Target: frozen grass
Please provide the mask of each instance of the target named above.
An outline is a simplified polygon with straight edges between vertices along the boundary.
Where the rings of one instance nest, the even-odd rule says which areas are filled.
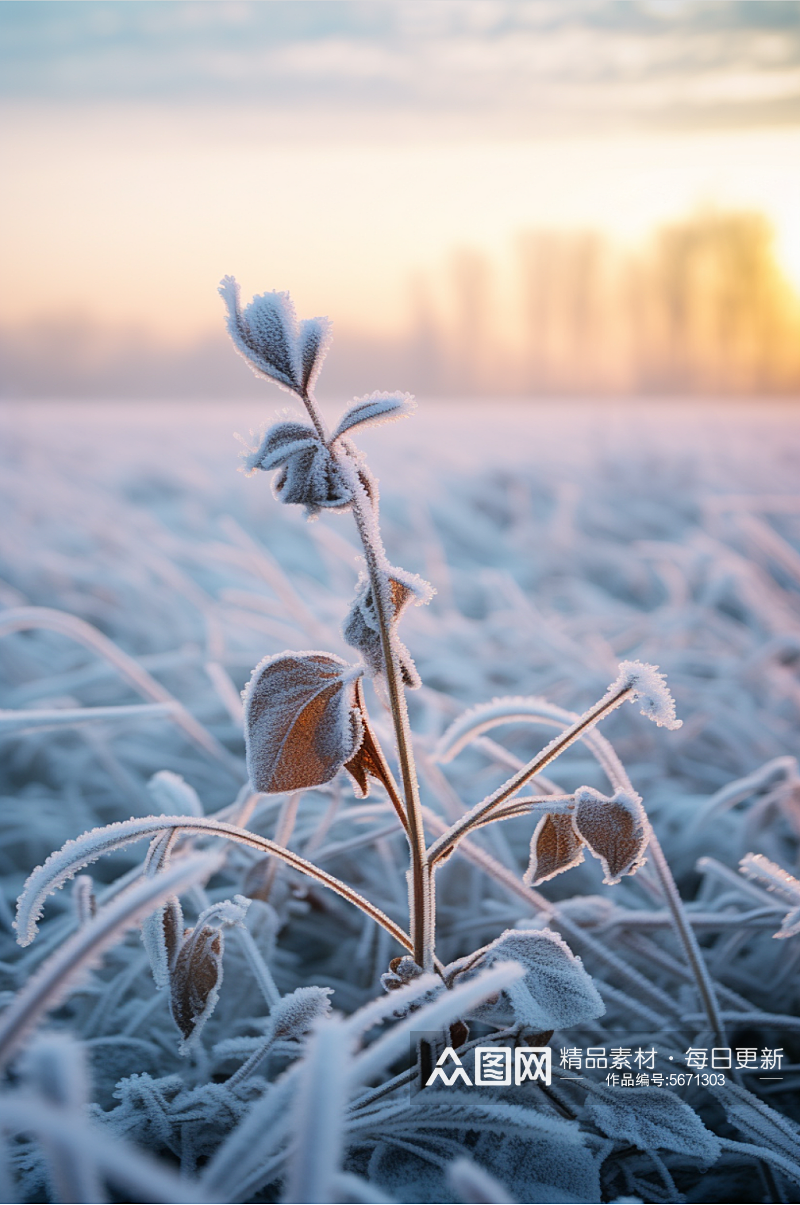
[[[441,404],[424,407],[412,422],[358,437],[382,483],[383,536],[390,560],[433,581],[438,593],[428,607],[407,609],[402,632],[425,686],[409,697],[427,828],[435,836],[526,762],[558,726],[559,709],[580,713],[602,696],[622,660],[658,664],[668,677],[684,727],[664,733],[626,707],[603,726],[660,836],[715,982],[729,1045],[784,1049],[783,1080],[762,1082],[750,1072],[724,1090],[682,1089],[694,1114],[640,1101],[637,1122],[613,1112],[625,1101],[562,1082],[551,1098],[429,1089],[426,1104],[401,1085],[376,1097],[376,1085],[402,1067],[402,1037],[354,1071],[348,1046],[382,1000],[379,980],[398,948],[382,928],[257,850],[230,845],[222,868],[182,892],[188,923],[205,910],[196,945],[214,1010],[186,1058],[164,992],[156,992],[142,943],[130,932],[79,982],[48,1026],[74,1035],[15,1062],[0,1125],[25,1137],[11,1146],[8,1199],[79,1198],[106,1180],[124,1200],[275,1200],[283,1181],[304,1199],[467,1201],[499,1180],[516,1200],[599,1200],[632,1193],[646,1200],[790,1200],[797,1189],[798,939],[782,919],[797,903],[770,886],[762,859],[795,872],[800,830],[800,494],[800,414],[790,406]],[[21,953],[10,925],[14,900],[33,866],[86,829],[160,811],[194,817],[199,809],[290,846],[403,922],[406,848],[398,819],[380,791],[360,802],[343,776],[298,798],[237,798],[245,780],[240,691],[258,661],[289,648],[320,648],[353,660],[341,633],[359,571],[352,521],[334,514],[308,525],[297,508],[276,507],[264,479],[239,476],[232,430],[258,429],[277,409],[266,387],[263,407],[7,405],[1,417],[0,606],[19,615],[1,641],[3,987],[16,992],[67,937],[92,945],[91,898],[126,913],[116,881],[141,863],[137,845],[92,866],[95,881],[49,899],[37,942]],[[609,888],[594,857],[537,889],[522,885],[533,822],[524,816],[478,832],[439,870],[439,955],[450,962],[514,928],[550,926],[581,956],[607,1008],[604,1017],[557,1032],[552,1046],[654,1046],[665,1055],[714,1041],[650,868]],[[610,795],[615,764],[600,736],[565,753],[546,788],[565,795],[583,784]],[[444,766],[435,759],[440,736],[463,710],[497,696],[513,699],[486,712],[482,735]],[[69,1067],[89,1058],[93,1114],[84,1118],[46,1068]],[[213,909],[238,893],[251,899],[244,916]],[[330,1096],[311,1109],[321,1067],[329,1068]],[[747,853],[763,855],[748,880],[735,872]],[[93,1166],[94,1185],[76,1179],[76,1155]],[[91,1157],[113,1133],[120,1159]],[[192,1177],[204,1175],[188,1194],[164,1160]],[[54,608],[92,625],[80,626],[27,608]],[[316,1169],[303,1169],[303,1147],[319,1152]],[[129,1143],[163,1158],[155,1169]],[[375,726],[390,749],[389,721]]]

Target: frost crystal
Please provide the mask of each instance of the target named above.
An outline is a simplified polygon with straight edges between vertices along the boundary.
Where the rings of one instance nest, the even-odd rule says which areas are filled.
[[[300,987],[282,998],[270,1011],[270,1028],[271,1036],[276,1039],[300,1039],[309,1033],[317,1020],[330,1014],[331,1010],[330,995],[334,992],[332,988],[313,985]]]
[[[271,292],[255,297],[245,309],[241,311],[239,286],[233,276],[225,276],[218,289],[228,310],[227,327],[237,350],[256,373],[267,377],[299,397],[312,388],[330,342],[330,324],[327,318],[317,318],[298,324],[293,304],[288,293]]]
[[[586,1109],[602,1133],[617,1141],[625,1141],[644,1151],[660,1149],[683,1153],[697,1158],[707,1165],[713,1164],[722,1152],[718,1137],[708,1130],[691,1107],[665,1088],[630,1088],[622,1092],[596,1085],[593,1091],[586,1099]]]
[[[311,426],[295,421],[283,421],[269,428],[263,435],[257,447],[246,452],[244,456],[246,470],[253,472],[259,469],[266,471],[278,470],[273,483],[273,492],[277,500],[287,504],[305,505],[308,515],[315,515],[322,509],[343,510],[351,504],[352,494],[340,470],[327,448]]]
[[[244,694],[246,751],[248,771],[255,790],[276,793],[320,785],[331,780],[342,766],[355,755],[363,739],[363,726],[355,698],[355,682],[364,668],[350,665],[334,655],[320,652],[285,652],[265,659],[254,669]]]
[[[641,703],[640,712],[658,725],[673,730],[681,727],[683,721],[676,719],[674,700],[668,688],[665,676],[658,671],[658,667],[637,661],[625,661],[620,664],[618,677],[609,689],[609,696],[627,688],[633,689],[632,699]]]
[[[631,875],[644,864],[644,853],[649,839],[650,829],[640,798],[630,792],[618,791],[609,799],[590,787],[580,787],[575,794],[576,806],[574,814],[575,829],[594,855],[600,859],[605,875],[604,882],[615,885],[623,875]]]
[[[494,1021],[511,1012],[518,1023],[534,1032],[545,1032],[580,1023],[604,1015],[605,1006],[583,964],[556,933],[547,930],[507,930],[484,950],[465,975],[470,978],[473,970],[483,970],[499,962],[516,961],[525,968],[524,976],[504,989],[500,998],[479,1007],[469,1014],[477,1019]]]
[[[356,587],[357,595],[343,626],[343,633],[346,643],[360,652],[370,672],[376,674],[384,672],[384,661],[380,630],[371,583],[366,575],[362,573]],[[412,601],[417,605],[423,605],[429,602],[433,595],[433,588],[418,575],[410,573],[397,567],[387,567],[389,594],[393,624],[397,623],[403,612]],[[422,684],[408,649],[397,640],[397,651],[404,683],[411,689],[417,689]]]
[[[336,440],[347,431],[357,426],[378,425],[412,415],[415,408],[415,403],[412,395],[407,393],[375,392],[364,397],[356,399],[342,417],[331,439]]]

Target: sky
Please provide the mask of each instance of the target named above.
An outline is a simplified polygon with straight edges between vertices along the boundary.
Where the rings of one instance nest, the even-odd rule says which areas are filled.
[[[5,282],[0,299],[0,327],[8,331],[36,323],[73,320],[184,346],[221,328],[216,282],[227,272],[241,279],[244,294],[289,288],[302,314],[328,313],[337,329],[389,339],[409,324],[415,282],[438,279],[458,247],[475,247],[506,273],[519,232],[535,228],[598,229],[620,244],[637,245],[657,226],[703,207],[759,209],[774,225],[781,265],[800,289],[800,3],[609,0],[389,0],[365,3],[307,0],[127,0],[8,0],[0,6],[0,145],[7,176],[0,200],[0,238]]]

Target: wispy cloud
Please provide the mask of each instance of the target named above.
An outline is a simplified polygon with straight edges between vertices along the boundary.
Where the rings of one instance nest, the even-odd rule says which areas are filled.
[[[0,5],[0,22],[4,28],[1,91],[8,98],[36,100],[211,100],[319,112],[319,108],[354,119],[364,113],[500,123],[517,132],[577,119],[680,124],[800,120],[800,4],[793,2],[630,2],[574,0],[570,3],[468,0],[406,0],[384,3],[317,2],[224,3],[164,0],[131,4],[113,1],[12,3]]]

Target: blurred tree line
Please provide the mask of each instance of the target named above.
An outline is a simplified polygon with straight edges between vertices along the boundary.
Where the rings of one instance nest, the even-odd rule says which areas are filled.
[[[800,301],[776,261],[772,228],[758,213],[704,211],[658,230],[640,253],[620,251],[599,233],[535,230],[519,234],[515,247],[515,272],[502,297],[494,266],[488,257],[470,248],[456,251],[440,281],[417,279],[414,285],[415,332],[411,360],[419,380],[416,388],[433,393],[520,394],[594,393],[753,394],[796,393],[800,388]]]
[[[362,394],[376,387],[408,389],[421,396],[686,395],[800,395],[800,300],[779,268],[769,221],[758,213],[705,211],[657,230],[640,251],[625,251],[594,231],[532,230],[517,235],[509,265],[468,247],[455,251],[443,268],[412,280],[410,326],[382,336],[335,325],[335,338],[323,379],[323,390],[337,398]],[[263,385],[232,352],[222,325],[181,347],[166,345],[148,330],[107,328],[82,315],[59,314],[0,332],[0,397],[191,398],[263,397]]]

